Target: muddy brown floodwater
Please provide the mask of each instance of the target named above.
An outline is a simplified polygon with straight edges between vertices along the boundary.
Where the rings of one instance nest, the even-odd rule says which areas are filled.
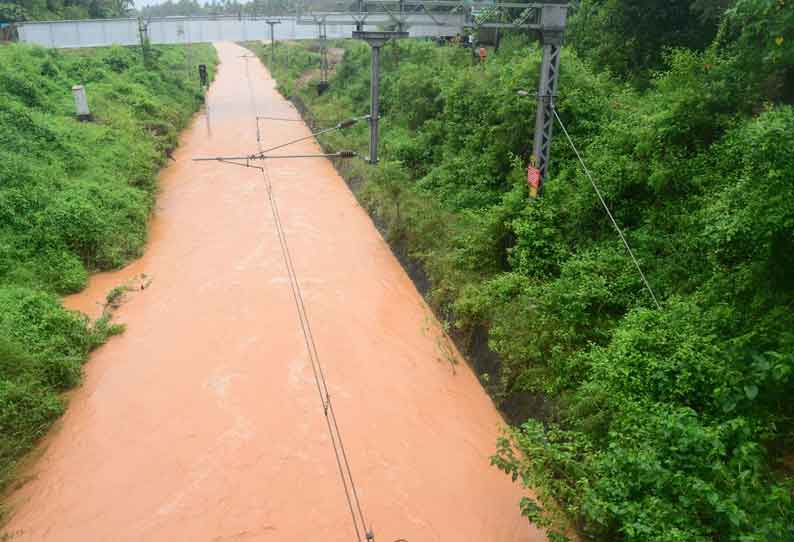
[[[28,473],[30,480],[7,499],[14,512],[5,529],[12,541],[353,541],[355,537],[293,301],[262,177],[258,171],[214,162],[191,162],[192,157],[257,151],[255,114],[297,118],[295,108],[278,94],[265,69],[236,44],[217,44],[221,65],[208,95],[210,117],[198,114],[160,178],[161,189],[145,255],[121,271],[93,276],[86,290],[65,300],[68,306],[96,316],[109,289],[146,274],[149,287],[130,292],[115,316],[128,330],[91,355],[83,386],[72,395],[68,412],[50,434]],[[540,541],[543,536],[519,516],[520,488],[489,464],[502,419],[354,197],[327,159],[275,160],[268,167],[363,508],[379,542]],[[276,144],[310,133],[304,123],[268,121],[261,124],[264,144]],[[289,148],[290,152],[319,152],[316,142],[308,141]]]

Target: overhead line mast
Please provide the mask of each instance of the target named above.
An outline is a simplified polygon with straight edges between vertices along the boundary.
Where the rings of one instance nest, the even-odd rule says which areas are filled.
[[[554,121],[553,102],[557,89],[561,49],[566,22],[568,6],[567,2],[491,2],[456,0],[355,0],[335,12],[298,12],[296,20],[297,25],[316,25],[322,34],[326,24],[355,26],[353,37],[370,43],[372,56],[369,163],[377,163],[379,104],[379,58],[380,48],[386,40],[408,36],[411,25],[446,27],[459,30],[465,28],[521,29],[538,32],[543,54],[536,97],[537,107],[534,132],[532,164],[539,171],[538,194],[548,174]],[[375,32],[365,31],[365,26],[372,26],[396,30]]]
[[[412,22],[457,28],[520,28],[539,31],[543,52],[537,96],[536,124],[533,145],[534,156],[541,180],[547,175],[552,132],[555,115],[553,100],[557,86],[560,53],[567,12],[567,4],[547,3],[490,3],[449,0],[355,0],[356,10],[312,15],[310,19],[298,13],[297,24],[316,24],[325,48],[325,24],[350,24],[356,27],[352,37],[368,41],[372,50],[371,98],[370,115],[341,122],[334,127],[245,156],[222,156],[193,159],[218,161],[261,170],[266,183],[270,202],[302,327],[315,375],[354,527],[357,542],[374,542],[374,534],[364,518],[355,485],[317,353],[291,257],[266,167],[252,165],[252,161],[276,159],[325,157],[350,158],[358,156],[353,150],[328,154],[272,155],[273,151],[332,130],[340,130],[351,126],[360,120],[368,119],[370,128],[370,163],[377,163],[379,106],[379,55],[381,46],[390,39],[406,37]],[[364,25],[383,25],[384,13],[387,25],[397,31],[364,31]],[[274,51],[274,25],[279,22],[267,20],[271,31],[271,55]],[[322,61],[327,71],[327,56],[321,55]]]

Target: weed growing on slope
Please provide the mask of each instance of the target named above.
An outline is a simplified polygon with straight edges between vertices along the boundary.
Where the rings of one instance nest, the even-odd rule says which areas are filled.
[[[248,42],[244,44],[266,65],[277,84],[278,89],[284,96],[291,96],[297,89],[299,80],[307,70],[319,69],[320,55],[312,46],[290,42],[278,42],[274,51],[269,43],[259,42]]]
[[[154,47],[152,68],[144,69],[138,49],[118,47],[75,51],[58,51],[20,45],[0,47],[0,490],[7,482],[17,460],[28,451],[65,408],[59,394],[78,383],[88,352],[122,329],[105,316],[92,323],[81,314],[62,308],[58,295],[82,290],[90,272],[117,268],[140,253],[146,240],[147,222],[156,193],[156,173],[177,141],[177,135],[204,99],[198,85],[197,63],[215,64],[215,52],[210,46],[193,46],[189,57],[181,47]],[[95,122],[81,123],[75,119],[71,86],[84,84]]]

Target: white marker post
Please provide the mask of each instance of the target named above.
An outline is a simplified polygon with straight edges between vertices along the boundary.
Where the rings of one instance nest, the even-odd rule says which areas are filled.
[[[77,118],[81,121],[88,121],[92,120],[92,117],[88,107],[87,99],[85,90],[82,85],[74,85],[72,89],[74,97]]]

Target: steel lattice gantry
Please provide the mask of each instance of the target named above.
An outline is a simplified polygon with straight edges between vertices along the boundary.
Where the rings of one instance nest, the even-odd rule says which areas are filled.
[[[550,151],[554,121],[553,102],[556,92],[558,80],[561,48],[566,16],[566,7],[556,6],[556,9],[543,9],[541,20],[540,37],[543,53],[538,87],[536,121],[533,143],[533,154],[536,161],[536,166],[539,170],[541,184],[546,178],[550,157]],[[542,190],[542,183],[538,190]]]
[[[320,57],[320,81],[318,82],[317,89],[319,95],[326,91],[329,85],[328,80],[329,66],[328,51],[327,28],[326,23],[321,21],[322,22],[317,23],[318,29],[318,41]]]
[[[541,184],[546,177],[549,165],[553,126],[553,100],[557,89],[560,55],[568,8],[567,2],[517,2],[446,0],[354,0],[346,4],[339,2],[340,10],[332,12],[318,12],[299,9],[296,20],[298,25],[317,25],[321,30],[327,25],[349,25],[355,27],[354,37],[368,41],[372,47],[372,84],[370,162],[377,162],[377,132],[379,65],[375,58],[384,40],[407,36],[413,29],[423,36],[432,35],[428,27],[438,28],[438,35],[452,35],[467,29],[493,28],[530,30],[538,33],[543,53],[537,93],[537,108],[533,144],[533,161],[540,173]],[[376,26],[380,32],[365,32],[367,26]],[[393,31],[392,36],[382,30]]]

